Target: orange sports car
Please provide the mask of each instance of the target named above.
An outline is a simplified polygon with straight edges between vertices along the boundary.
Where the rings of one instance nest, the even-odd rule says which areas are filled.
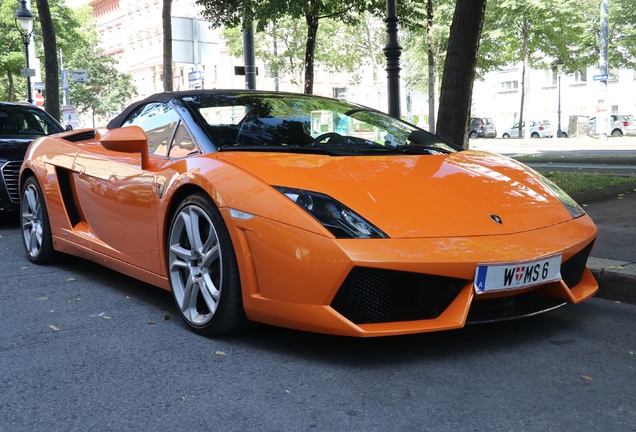
[[[31,144],[20,172],[21,226],[26,254],[33,263],[49,263],[59,252],[80,256],[172,292],[179,313],[192,330],[209,336],[239,331],[251,321],[315,332],[355,336],[382,336],[455,329],[471,322],[493,321],[531,315],[592,297],[598,287],[586,263],[598,231],[592,221],[574,201],[543,176],[512,159],[484,152],[465,150],[417,127],[363,106],[315,96],[269,92],[205,90],[157,94],[130,106],[103,129],[83,129],[41,138]]]

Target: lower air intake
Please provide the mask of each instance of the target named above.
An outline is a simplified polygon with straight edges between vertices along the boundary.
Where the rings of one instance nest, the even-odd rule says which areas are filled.
[[[355,324],[366,324],[433,319],[441,315],[454,300],[467,282],[463,280],[416,273],[356,267],[349,274],[331,303],[331,307]]]
[[[570,290],[580,283],[583,274],[585,269],[588,257],[590,254],[593,246],[593,242],[566,261],[561,264],[561,277]]]

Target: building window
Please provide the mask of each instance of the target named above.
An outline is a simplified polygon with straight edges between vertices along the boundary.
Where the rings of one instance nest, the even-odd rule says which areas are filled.
[[[503,91],[514,91],[518,90],[518,86],[519,84],[518,80],[514,80],[510,81],[506,81],[500,82],[500,90]]]
[[[278,77],[278,66],[270,63],[269,64],[265,64],[265,68],[264,77],[269,78],[274,78]]]
[[[558,71],[556,67],[552,67],[551,69],[547,69],[545,72],[547,86],[555,86],[557,85],[558,75]]]
[[[587,81],[587,70],[585,69],[583,70],[579,70],[575,71],[573,75],[574,77],[574,82],[577,83],[586,83]]]

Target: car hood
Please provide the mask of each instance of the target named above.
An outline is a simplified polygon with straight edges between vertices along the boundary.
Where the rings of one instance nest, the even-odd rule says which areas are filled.
[[[36,137],[26,137],[14,138],[4,137],[0,138],[0,160],[4,161],[15,160],[23,160],[27,150],[28,146]]]
[[[303,189],[327,194],[351,208],[393,238],[404,238],[491,235],[509,234],[537,229],[571,220],[572,216],[549,189],[542,182],[538,174],[521,163],[505,157],[484,152],[464,151],[448,155],[335,157],[331,156],[279,153],[219,152],[216,157],[241,168],[271,185]]]

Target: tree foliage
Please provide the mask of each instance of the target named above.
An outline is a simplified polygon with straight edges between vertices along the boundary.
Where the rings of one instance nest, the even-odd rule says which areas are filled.
[[[304,19],[307,27],[304,56],[304,93],[313,94],[314,70],[315,56],[319,25],[322,21],[328,18],[347,23],[357,23],[358,14],[367,10],[377,16],[381,16],[383,9],[384,2],[377,0],[308,0],[304,1],[286,0],[197,0],[197,4],[204,7],[203,15],[211,22],[213,27],[241,27],[243,20],[256,23],[256,29],[262,31],[270,25],[276,26],[283,17],[295,19]]]
[[[19,6],[17,1],[2,1],[0,5],[0,44],[3,48],[0,52],[0,99],[11,101],[26,99],[26,81],[18,72],[25,67],[25,52],[23,43],[18,31],[15,26],[14,15]],[[57,55],[60,48],[65,56],[73,49],[86,43],[84,33],[79,31],[80,26],[79,21],[81,16],[88,12],[78,13],[64,4],[64,0],[47,0],[46,4],[49,8],[51,28],[54,32],[56,45],[52,48],[47,44],[50,65],[48,69],[53,71],[52,75],[57,74]],[[37,16],[34,22],[33,41],[29,49],[34,50],[42,65],[46,66],[44,37],[39,17],[40,13],[39,8],[35,8],[31,11]],[[47,84],[45,89],[47,100],[56,99],[54,95],[59,95],[59,89],[55,84],[59,81],[59,77],[54,77],[53,81]],[[59,96],[57,102],[53,101],[51,106],[47,106],[47,110],[55,116],[59,117]],[[47,75],[47,67],[42,72],[45,83]],[[33,7],[37,3],[33,2]]]
[[[136,94],[136,90],[133,85],[131,76],[118,71],[116,67],[117,61],[113,58],[104,54],[97,44],[97,33],[92,14],[86,8],[77,15],[79,25],[77,31],[82,33],[85,43],[77,45],[65,58],[65,69],[72,70],[86,70],[89,79],[86,84],[70,82],[70,94],[71,104],[76,106],[79,113],[85,114],[107,116],[111,114],[120,112]]]
[[[26,99],[26,81],[19,73],[20,69],[25,67],[25,52],[21,37],[15,26],[14,15],[18,7],[18,2],[11,2],[5,1],[0,3],[0,44],[1,48],[0,53],[0,100],[13,101],[17,99]]]
[[[70,60],[69,66],[87,71],[88,79],[87,83],[70,83],[70,91],[71,103],[77,107],[78,112],[104,116],[120,112],[136,93],[130,75],[121,73],[115,68],[116,60],[104,54],[100,49],[93,45],[77,51],[73,55]]]
[[[366,66],[376,74],[382,55],[382,43],[383,29],[379,28],[377,19],[365,12],[359,19],[358,25],[352,25],[326,18],[322,25],[322,31],[318,35],[315,54],[315,62],[329,72],[344,72],[350,75],[349,85],[360,81],[361,77],[359,72]],[[292,83],[298,86],[298,92],[303,90],[305,41],[307,33],[307,24],[300,19],[283,18],[255,35],[255,53],[268,67],[272,71],[288,75]],[[223,35],[231,55],[238,58],[242,57],[243,50],[241,29],[237,28],[231,28],[223,30]],[[373,80],[377,81],[376,75]]]

